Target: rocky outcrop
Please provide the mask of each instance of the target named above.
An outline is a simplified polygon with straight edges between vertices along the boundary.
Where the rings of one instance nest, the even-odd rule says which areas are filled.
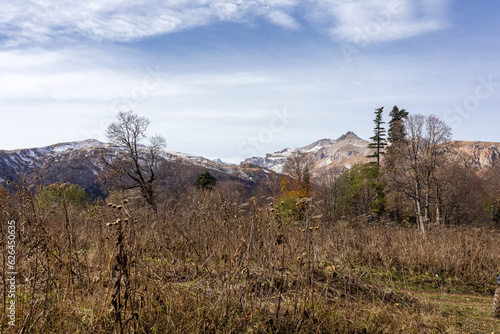
[[[366,157],[368,155],[373,154],[373,150],[368,148],[369,141],[361,139],[354,133],[350,131],[334,140],[330,139],[322,139],[301,148],[295,149],[287,148],[281,151],[266,155],[265,157],[254,157],[246,159],[244,163],[251,164],[282,173],[286,160],[296,151],[300,151],[307,154],[313,163],[313,175],[325,170],[335,168],[340,171],[347,169],[357,163],[366,163],[374,160]],[[453,159],[456,159],[457,163],[464,163],[468,166],[480,169],[487,168],[500,159],[500,143],[491,142],[469,141],[454,141],[444,144],[452,153]]]
[[[479,169],[483,169],[491,166],[500,159],[500,143],[491,142],[469,141],[455,141],[448,144],[453,152],[456,153],[457,157],[468,165]]]
[[[313,164],[313,174],[323,170],[338,167],[340,170],[348,168],[357,163],[370,161],[366,156],[372,153],[368,146],[369,142],[360,138],[354,133],[350,131],[335,139],[322,139],[301,148],[295,149],[288,148],[281,151],[266,155],[266,157],[254,157],[246,159],[243,163],[249,163],[281,173],[286,161],[296,150],[306,154]]]

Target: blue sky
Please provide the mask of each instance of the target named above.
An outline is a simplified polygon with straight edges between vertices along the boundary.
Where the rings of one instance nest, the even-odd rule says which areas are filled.
[[[10,1],[0,0],[0,108],[3,120],[0,132],[0,149],[32,147],[90,138],[106,141],[105,130],[118,111],[132,110],[151,119],[150,134],[161,134],[167,139],[167,149],[235,162],[252,155],[262,155],[289,147],[300,147],[322,138],[336,138],[349,130],[366,139],[372,135],[374,109],[383,106],[388,113],[395,104],[411,113],[434,114],[451,125],[456,140],[500,141],[498,126],[500,122],[500,20],[500,2],[491,0],[476,2],[461,0],[266,0],[250,0],[90,1],[56,0]]]

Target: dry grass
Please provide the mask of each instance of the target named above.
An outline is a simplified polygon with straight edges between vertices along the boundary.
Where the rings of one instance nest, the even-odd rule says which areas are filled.
[[[217,192],[194,193],[180,205],[166,206],[156,214],[122,201],[111,206],[94,207],[86,211],[79,211],[70,207],[41,211],[35,206],[31,192],[20,192],[20,200],[10,206],[3,198],[2,223],[14,218],[18,223],[18,253],[17,320],[15,328],[8,328],[6,316],[2,318],[2,332],[45,333],[292,333],[438,333],[450,330],[446,315],[411,295],[409,290],[419,287],[492,293],[500,256],[499,231],[493,228],[448,227],[431,229],[427,242],[422,241],[417,230],[412,227],[357,223],[325,223],[316,215],[313,203],[305,203],[302,221],[284,223],[273,213],[272,206],[261,205],[255,197],[243,204],[230,202],[229,197]]]

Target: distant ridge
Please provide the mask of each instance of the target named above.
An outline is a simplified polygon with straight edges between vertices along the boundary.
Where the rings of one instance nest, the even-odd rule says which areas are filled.
[[[242,163],[248,163],[272,170],[279,173],[283,173],[283,167],[288,157],[296,151],[300,151],[308,155],[313,162],[313,173],[317,173],[324,169],[337,168],[341,170],[349,168],[355,163],[371,161],[366,156],[372,153],[368,147],[369,141],[364,140],[351,131],[349,131],[334,140],[326,138],[321,139],[303,147],[296,149],[286,149],[272,154],[268,154],[264,157],[253,157],[245,159]]]
[[[44,183],[67,182],[77,184],[85,188],[92,195],[100,196],[102,191],[97,181],[98,177],[106,167],[102,161],[103,157],[107,159],[112,157],[125,148],[93,139],[88,139],[83,141],[65,142],[43,147],[29,148],[10,150],[0,150],[0,184],[6,185],[8,181],[34,180],[39,172]],[[160,154],[161,162],[191,170],[210,170],[221,178],[232,179],[247,183],[252,184],[273,174],[273,173],[256,166],[246,168],[231,164],[223,163],[220,159],[212,160],[199,156],[172,151],[162,150]]]
[[[357,163],[366,163],[374,160],[366,157],[374,152],[368,148],[369,141],[362,139],[353,132],[349,131],[335,139],[323,138],[303,147],[294,149],[287,148],[274,153],[269,153],[264,157],[253,157],[245,159],[240,165],[228,164],[219,159],[213,160],[185,153],[164,150],[161,154],[162,160],[174,164],[178,164],[190,168],[207,169],[229,177],[251,183],[282,172],[287,159],[296,151],[303,152],[312,162],[312,175],[318,175],[323,171],[334,169],[337,173],[350,168]],[[69,182],[81,185],[90,191],[98,191],[97,178],[104,167],[101,160],[102,155],[110,157],[124,148],[92,139],[81,141],[60,143],[43,147],[18,149],[14,150],[0,150],[0,184],[6,185],[6,181],[19,181],[25,178],[34,177],[36,171],[40,171],[52,182]],[[464,163],[468,166],[479,169],[487,168],[500,160],[500,143],[475,141],[453,141],[445,144],[453,154],[458,163]]]

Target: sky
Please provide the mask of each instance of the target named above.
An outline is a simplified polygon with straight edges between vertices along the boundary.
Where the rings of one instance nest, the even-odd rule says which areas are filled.
[[[167,140],[167,149],[232,162],[289,148],[301,147],[323,138],[337,138],[350,130],[365,140],[373,135],[374,110],[383,106],[386,118],[394,105],[416,114],[435,115],[451,126],[454,140],[500,141],[500,38],[500,1],[432,0],[154,0],[149,1],[95,0],[82,1],[66,0],[0,0],[0,108],[3,121],[0,130],[0,149],[6,150],[42,146],[91,138],[106,142],[106,129],[120,111],[131,111],[150,120],[148,135],[160,134]]]

